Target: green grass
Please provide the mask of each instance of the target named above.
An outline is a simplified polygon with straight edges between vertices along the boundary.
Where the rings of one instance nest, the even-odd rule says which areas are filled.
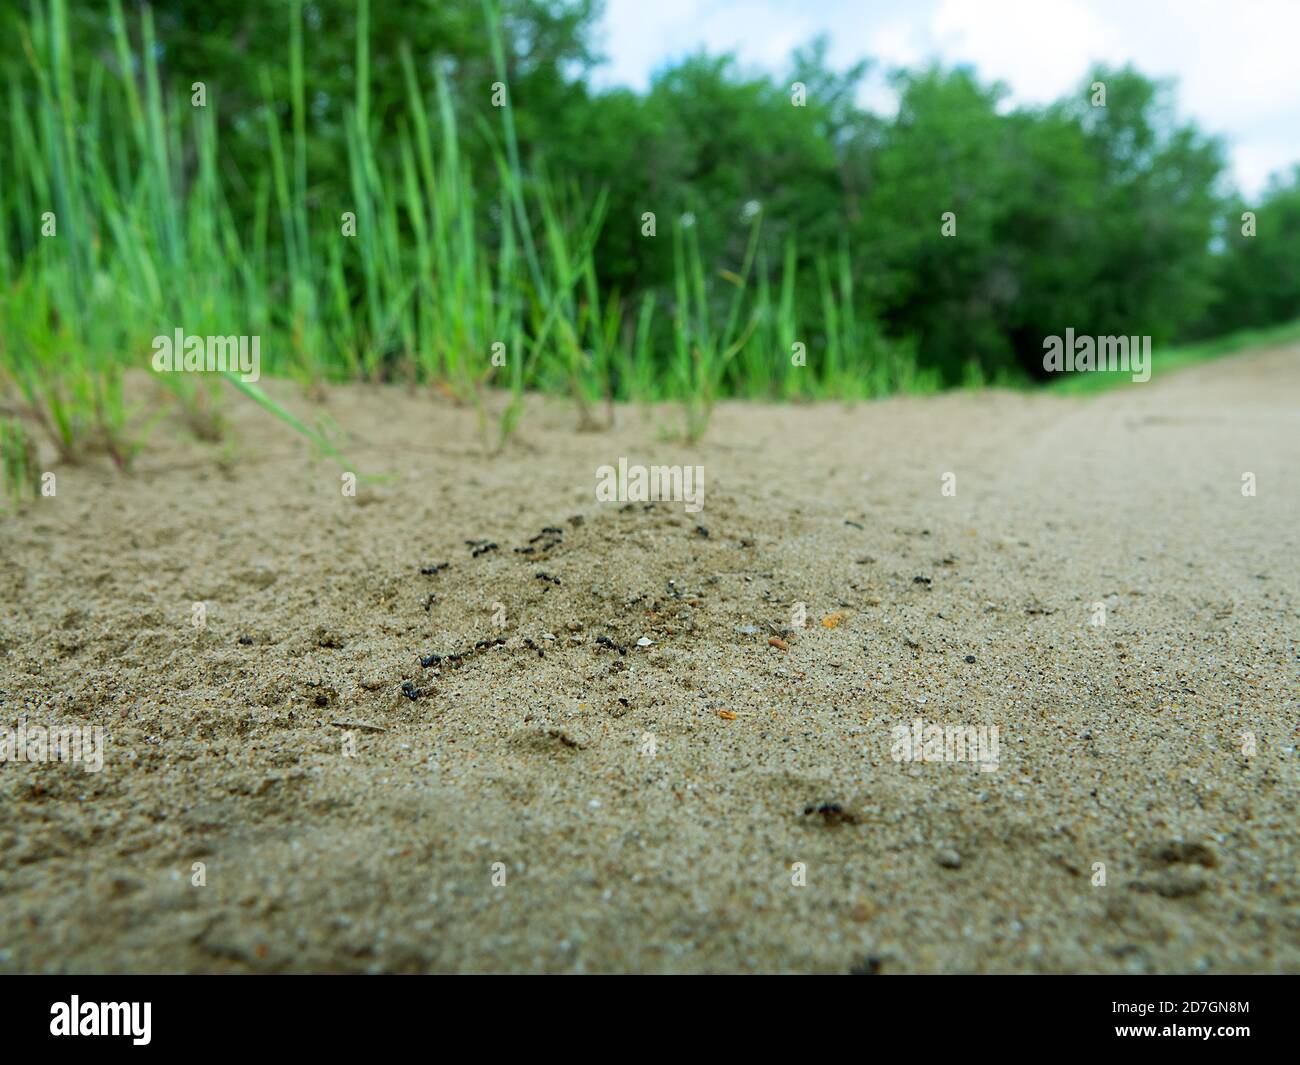
[[[512,99],[476,129],[490,147],[491,173],[471,172],[453,85],[442,68],[400,53],[407,96],[382,144],[369,93],[369,0],[357,0],[356,93],[346,106],[347,181],[334,185],[309,172],[302,0],[285,5],[288,99],[276,99],[266,76],[262,115],[268,149],[263,170],[233,177],[223,169],[214,91],[204,109],[191,106],[189,86],[163,85],[151,9],[142,6],[138,26],[111,0],[112,51],[77,85],[69,52],[66,0],[36,0],[20,37],[30,67],[5,88],[12,142],[0,151],[0,399],[68,463],[102,452],[124,470],[169,410],[197,439],[219,440],[226,428],[221,408],[231,395],[250,399],[325,451],[338,455],[314,402],[327,381],[403,381],[474,409],[484,451],[501,451],[517,430],[532,390],[568,395],[580,429],[601,428],[611,402],[674,403],[682,416],[672,429],[688,442],[701,439],[719,398],[867,398],[939,388],[936,372],[919,369],[912,344],[887,339],[861,307],[865,263],[847,247],[807,261],[791,233],[776,256],[764,243],[762,213],[737,226],[729,261],[704,262],[689,218],[664,219],[659,238],[672,241],[674,274],[668,284],[631,302],[603,288],[594,248],[607,219],[607,196],[520,154]],[[152,338],[180,327],[191,335],[258,335],[264,374],[297,380],[302,389],[291,410],[252,384],[205,374],[156,374],[170,404],[131,407],[124,375],[149,368]],[[497,80],[508,83],[501,19],[494,0],[482,0]],[[1055,386],[1067,390],[1103,387],[1105,375],[1092,374]],[[252,205],[252,224],[238,224],[230,204],[236,193]],[[1156,374],[1191,353],[1157,353]],[[963,383],[975,388],[984,381],[975,366]],[[57,231],[42,232],[49,211]]]
[[[740,262],[705,264],[688,223],[671,222],[677,270],[671,287],[630,304],[602,289],[594,248],[605,219],[605,198],[520,157],[511,102],[483,125],[497,172],[473,175],[465,161],[453,92],[440,67],[422,75],[408,53],[401,55],[408,94],[395,139],[380,153],[369,98],[368,0],[358,0],[357,92],[346,108],[348,172],[344,199],[315,203],[308,168],[301,0],[292,0],[286,11],[289,100],[276,100],[264,78],[267,157],[263,172],[241,176],[255,207],[252,227],[238,228],[229,205],[231,181],[222,171],[213,92],[206,108],[191,107],[188,88],[161,84],[151,9],[142,8],[137,50],[119,0],[110,0],[115,60],[97,65],[88,85],[73,84],[64,0],[35,3],[21,42],[31,61],[27,77],[8,86],[13,142],[0,156],[0,206],[12,224],[0,242],[0,384],[67,462],[102,449],[125,469],[159,417],[126,407],[123,372],[147,366],[152,337],[180,327],[192,335],[259,335],[264,373],[296,379],[309,399],[323,381],[409,380],[476,408],[485,449],[500,450],[518,426],[530,389],[568,394],[583,429],[601,426],[600,408],[615,400],[679,402],[685,438],[700,438],[718,396],[864,395],[928,386],[904,346],[889,345],[854,313],[850,256],[799,269],[792,239],[780,264],[758,255],[760,219],[755,219]],[[223,431],[221,381],[207,375],[160,374],[184,425],[200,439],[218,439]],[[492,0],[482,6],[499,81],[507,81],[499,13]],[[818,285],[827,322],[798,322],[794,291]],[[321,443],[310,416],[293,414],[252,387],[242,392]],[[808,350],[806,367],[790,364],[795,341]],[[57,233],[40,232],[45,210],[57,217]],[[507,403],[484,402],[489,388],[506,389]]]
[[[1151,380],[1155,381],[1170,373],[1229,354],[1300,341],[1300,321],[1265,328],[1244,330],[1190,344],[1152,350]],[[1132,374],[1118,370],[1070,374],[1053,382],[1048,387],[1061,394],[1096,394],[1118,386],[1132,383]]]
[[[39,495],[40,472],[37,468],[34,442],[25,425],[13,418],[0,418],[0,505],[7,501],[14,506]]]

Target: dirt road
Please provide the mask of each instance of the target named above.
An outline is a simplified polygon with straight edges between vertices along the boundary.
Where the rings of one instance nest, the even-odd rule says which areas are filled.
[[[503,458],[479,455],[472,413],[396,389],[338,388],[327,403],[361,469],[391,476],[344,496],[339,471],[265,416],[232,400],[230,444],[213,450],[160,427],[130,478],[97,465],[57,469],[57,495],[0,520],[0,725],[101,727],[104,765],[0,763],[0,971],[44,971],[1300,971],[1300,640],[1300,347],[1229,359],[1161,378],[1087,400],[987,392],[849,406],[722,406],[700,448],[663,442],[671,411],[620,410],[614,431],[578,434],[567,405],[538,404]],[[595,502],[596,467],[618,462],[704,466],[704,508]],[[976,729],[965,754],[933,726]]]

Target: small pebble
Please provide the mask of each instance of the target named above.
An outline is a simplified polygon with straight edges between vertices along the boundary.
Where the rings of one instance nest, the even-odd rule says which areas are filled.
[[[939,864],[945,868],[954,869],[960,868],[962,863],[962,859],[959,853],[955,850],[951,848],[944,848],[939,850],[936,856]]]

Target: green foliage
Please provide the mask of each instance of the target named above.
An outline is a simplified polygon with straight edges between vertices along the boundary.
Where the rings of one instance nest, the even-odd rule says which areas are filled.
[[[37,468],[35,444],[22,421],[11,418],[0,418],[0,501],[7,499],[14,506],[39,494],[40,474]]]
[[[1238,200],[1226,210],[1225,247],[1216,262],[1215,286],[1218,294],[1198,330],[1199,335],[1211,336],[1249,327],[1292,321],[1300,317],[1300,165],[1288,175],[1275,175],[1257,206]],[[1254,236],[1245,235],[1243,216],[1247,211],[1254,213]]]
[[[931,69],[895,78],[901,101],[897,119],[874,158],[869,212],[858,229],[877,264],[875,289],[886,322],[896,333],[917,337],[922,363],[936,367],[952,382],[972,353],[988,368],[1006,364],[1014,357],[1004,323],[1020,294],[1013,264],[1016,209],[1014,125],[997,113],[1001,90],[981,87],[969,71]],[[943,236],[941,218],[947,211],[955,216],[956,236]]]
[[[1174,338],[1196,319],[1211,297],[1212,260],[1207,251],[1224,207],[1215,190],[1225,168],[1222,146],[1190,125],[1178,125],[1173,115],[1172,87],[1151,81],[1130,68],[1115,70],[1099,68],[1087,80],[1105,82],[1108,102],[1104,109],[1088,106],[1082,91],[1068,107],[1083,127],[1090,156],[1099,166],[1098,200],[1081,263],[1082,279],[1092,298],[1090,332],[1098,335],[1128,333],[1151,334],[1158,345]]]
[[[899,77],[901,108],[875,159],[876,188],[864,234],[882,264],[877,289],[886,326],[919,339],[922,365],[939,367],[948,383],[957,382],[972,355],[991,374],[1019,365],[1036,370],[1043,337],[1072,328],[1091,334],[1150,334],[1159,345],[1186,329],[1210,299],[1211,238],[1223,208],[1214,191],[1224,167],[1221,146],[1173,119],[1169,89],[1130,70],[1096,69],[1084,82],[1102,81],[1107,86],[1107,106],[1093,107],[1083,85],[1071,99],[1048,109],[1002,112],[1000,90],[981,87],[969,71],[932,69]],[[941,236],[940,212],[956,215],[956,236]]]
[[[932,67],[894,75],[901,105],[887,120],[855,103],[867,64],[833,70],[824,39],[798,50],[784,79],[747,74],[728,56],[691,55],[659,72],[646,94],[588,88],[593,0],[464,0],[412,7],[357,0],[314,0],[79,4],[34,0],[28,13],[0,15],[0,384],[67,461],[99,448],[127,467],[151,422],[124,402],[123,374],[147,368],[151,336],[171,332],[260,335],[264,373],[294,376],[309,394],[332,379],[399,380],[431,387],[476,410],[485,448],[503,448],[520,423],[529,389],[569,394],[586,429],[610,400],[679,401],[685,437],[698,440],[719,397],[861,397],[1009,379],[1040,367],[1043,336],[1064,332],[1152,334],[1157,342],[1299,316],[1300,176],[1276,183],[1258,206],[1260,237],[1236,237],[1242,204],[1222,194],[1222,147],[1174,115],[1171,88],[1129,69],[1098,69],[1054,107],[1014,109],[969,69]],[[217,379],[169,373],[158,378],[195,435],[214,440],[223,431]],[[240,391],[326,447],[320,431],[245,381]],[[1104,81],[1108,105],[1093,108],[1087,85]],[[190,106],[193,82],[206,83],[207,107]],[[41,233],[44,212],[57,215],[57,237]],[[491,105],[494,83],[506,86],[507,107]],[[642,232],[647,211],[658,219],[655,236]],[[941,232],[945,212],[955,217],[956,235]]]

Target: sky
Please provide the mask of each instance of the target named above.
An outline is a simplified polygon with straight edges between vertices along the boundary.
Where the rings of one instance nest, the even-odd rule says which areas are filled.
[[[646,88],[655,70],[702,47],[711,53],[734,52],[745,66],[784,75],[791,51],[822,32],[830,35],[832,64],[842,68],[865,56],[877,64],[860,102],[872,110],[887,114],[893,101],[882,76],[890,67],[909,66],[936,58],[947,64],[971,63],[985,81],[1001,80],[1010,88],[1012,103],[1047,103],[1078,87],[1094,60],[1117,65],[1130,61],[1147,76],[1176,78],[1179,113],[1225,140],[1236,184],[1249,197],[1262,191],[1270,174],[1300,161],[1300,0],[607,0],[596,40],[607,61],[594,73],[596,85]]]

